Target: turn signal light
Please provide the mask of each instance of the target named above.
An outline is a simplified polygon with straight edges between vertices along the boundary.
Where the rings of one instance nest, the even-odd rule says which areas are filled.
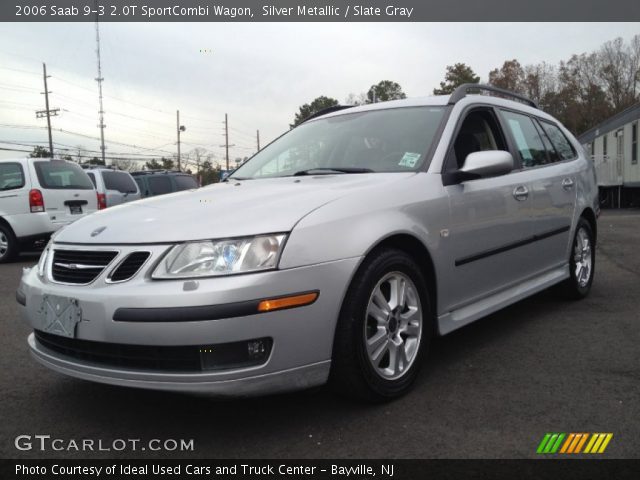
[[[319,296],[318,292],[311,292],[309,293],[299,294],[291,296],[269,299],[261,301],[258,306],[258,311],[262,312],[266,312],[283,309],[308,305],[313,303]]]
[[[29,197],[30,211],[34,213],[44,212],[45,210],[43,196],[40,190],[36,189],[32,189],[29,193]]]

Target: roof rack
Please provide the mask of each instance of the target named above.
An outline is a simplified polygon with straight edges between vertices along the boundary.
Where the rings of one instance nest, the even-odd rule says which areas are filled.
[[[178,170],[155,169],[154,169],[149,169],[151,170],[146,170],[130,172],[130,174],[134,176],[139,175],[148,175],[156,173],[161,173],[165,174],[174,173],[185,173]]]
[[[483,91],[496,93],[500,96],[505,97],[519,101],[537,109],[540,107],[531,99],[525,96],[500,88],[489,85],[470,83],[459,85],[451,95],[448,104],[453,105],[467,96],[470,90]]]
[[[81,168],[86,169],[102,169],[119,170],[118,166],[112,165],[103,165],[84,163],[85,164],[80,164]]]
[[[304,119],[301,123],[304,123],[310,120],[318,117],[323,115],[353,107],[353,105],[336,105],[334,106],[328,107],[312,114]]]

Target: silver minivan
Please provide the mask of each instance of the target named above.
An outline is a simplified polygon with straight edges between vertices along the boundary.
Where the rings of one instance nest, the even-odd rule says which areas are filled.
[[[97,190],[98,209],[102,209],[137,200],[141,198],[141,193],[136,183],[133,178],[128,172],[111,168],[101,167],[87,169],[86,172]]]
[[[491,87],[471,84],[459,87],[452,95],[400,100],[320,112],[267,146],[218,185],[147,199],[83,218],[56,234],[37,266],[24,273],[17,293],[22,315],[34,331],[27,340],[34,359],[55,371],[88,380],[124,386],[235,395],[265,394],[329,383],[340,392],[374,401],[390,400],[406,393],[415,380],[433,335],[444,335],[551,286],[569,299],[586,297],[593,283],[599,207],[594,165],[570,132],[525,97]]]

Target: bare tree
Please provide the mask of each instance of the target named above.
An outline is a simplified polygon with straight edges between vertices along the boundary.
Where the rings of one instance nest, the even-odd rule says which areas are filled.
[[[121,170],[124,170],[129,172],[136,171],[141,169],[141,165],[139,165],[137,161],[132,159],[119,159],[114,161],[113,159],[112,164]]]

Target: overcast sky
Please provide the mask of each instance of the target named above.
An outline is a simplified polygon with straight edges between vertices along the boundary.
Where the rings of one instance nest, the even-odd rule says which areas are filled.
[[[185,125],[183,153],[198,146],[214,151],[222,161],[224,113],[229,115],[231,158],[243,157],[255,151],[255,132],[259,128],[263,145],[287,129],[298,107],[322,94],[343,102],[350,93],[361,93],[382,79],[397,81],[409,97],[429,95],[443,78],[446,66],[460,61],[469,65],[485,81],[490,70],[501,65],[507,59],[517,58],[523,65],[544,61],[555,64],[575,53],[589,52],[618,36],[628,39],[640,32],[640,23],[336,23],[187,23],[102,23],[101,28],[107,156],[131,151],[145,154],[168,155],[175,152],[176,108],[181,110],[181,123]],[[18,24],[0,23],[0,141],[20,143],[47,142],[46,129],[46,119],[36,119],[34,110],[44,108],[41,62],[46,61],[49,75],[50,107],[61,108],[61,116],[53,118],[53,128],[74,133],[53,132],[54,142],[71,147],[78,145],[97,152],[99,142],[91,137],[98,137],[95,41],[94,23],[60,23]],[[20,154],[0,151],[0,158]]]

